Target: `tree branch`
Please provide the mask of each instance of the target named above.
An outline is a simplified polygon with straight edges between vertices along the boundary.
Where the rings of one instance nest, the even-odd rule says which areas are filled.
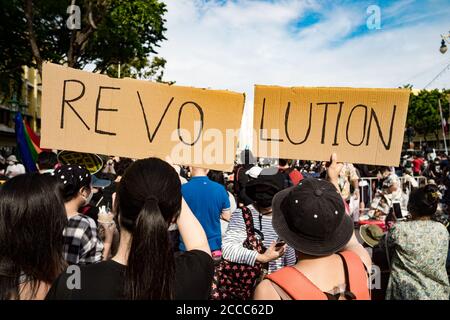
[[[73,33],[71,39],[68,55],[68,63],[70,67],[74,67],[77,61],[79,57],[84,50],[86,46],[90,36],[95,32],[94,26],[89,23],[81,30]],[[98,16],[97,18],[93,19],[94,25],[96,25],[100,23],[104,17],[106,11],[107,1],[103,1],[105,2],[99,3],[99,7],[100,7],[98,11],[104,13]],[[92,7],[90,2],[89,6],[89,10],[86,16],[92,16]],[[89,21],[89,19],[86,20]]]
[[[39,48],[37,42],[36,35],[34,31],[33,20],[33,1],[31,0],[26,0],[25,3],[25,13],[26,21],[27,25],[28,37],[31,47],[33,56],[36,62],[39,74],[42,80],[42,60]]]

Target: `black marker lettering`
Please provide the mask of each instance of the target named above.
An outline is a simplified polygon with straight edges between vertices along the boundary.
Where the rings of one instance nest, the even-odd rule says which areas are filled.
[[[204,118],[204,114],[202,109],[197,103],[193,102],[186,102],[180,107],[178,117],[178,124],[177,128],[178,134],[180,141],[187,145],[192,146],[200,139],[203,127]],[[200,115],[200,120],[201,124],[200,126],[198,135],[196,139],[191,143],[189,143],[185,142],[181,134],[180,127],[181,129],[181,117],[184,106],[188,104],[193,104],[197,109]]]
[[[102,108],[100,106],[100,102],[102,90],[120,90],[120,88],[116,87],[108,87],[100,86],[99,88],[98,95],[96,103],[95,122],[95,132],[100,134],[109,135],[116,135],[116,133],[109,132],[100,130],[98,128],[98,123],[99,113],[100,111],[105,112],[118,112],[118,109],[114,109]]]
[[[71,103],[76,101],[80,99],[84,96],[85,90],[85,86],[81,81],[72,79],[73,80],[64,80],[63,88],[63,92],[61,110],[61,117],[60,128],[63,129],[64,125],[64,121],[65,107],[66,103],[70,107],[75,114],[81,121],[88,130],[90,130],[89,126],[86,123],[79,114],[74,108]],[[66,99],[66,85],[68,82],[72,82],[80,84],[82,86],[82,90],[79,96],[73,99],[67,100]]]
[[[142,101],[139,91],[137,91],[137,93],[140,104],[144,119],[145,127],[146,125],[147,134],[150,144],[154,139],[168,110],[174,99],[174,97],[172,97],[165,109],[163,114],[158,123],[153,134],[150,132],[148,123],[146,115]]]
[[[324,118],[323,122],[322,133],[321,144],[324,144],[325,140],[326,126],[327,122],[328,110],[328,106],[331,105],[337,105],[337,103],[335,102],[324,102],[322,103],[317,103],[318,106],[323,105],[325,105]]]
[[[263,137],[264,124],[265,108],[266,99],[264,97],[262,109],[262,113],[260,127],[260,140],[265,141],[275,141],[282,142],[285,140],[281,139],[277,139],[267,138]]]
[[[369,144],[371,129],[372,120],[374,119],[377,126],[378,132],[384,146],[386,150],[390,150],[391,146],[392,138],[393,128],[396,112],[396,105],[394,105],[389,132],[389,138],[388,143],[386,143],[381,130],[377,115],[373,109],[371,111],[371,115],[369,123],[366,145],[368,145]]]
[[[353,146],[360,146],[364,141],[366,133],[367,123],[367,115],[368,111],[367,106],[363,105],[358,105],[354,107],[353,108],[350,113],[347,123],[346,132],[346,139],[349,144]],[[352,116],[353,112],[358,108],[363,108],[365,111],[364,119],[363,136],[361,142],[357,144],[350,142],[349,137],[349,129]]]
[[[304,143],[308,138],[311,130],[312,110],[312,102],[310,105],[309,122],[308,129],[306,133],[305,137],[302,141],[296,142],[295,142],[291,139],[289,134],[288,131],[288,123],[290,111],[290,106],[291,108],[290,101],[287,106],[286,112],[285,115],[285,133],[288,140],[294,145],[299,145]]]
[[[344,102],[339,102],[339,110],[336,121],[335,133],[333,146],[337,146],[339,145],[337,141],[338,132],[340,121],[342,110]]]

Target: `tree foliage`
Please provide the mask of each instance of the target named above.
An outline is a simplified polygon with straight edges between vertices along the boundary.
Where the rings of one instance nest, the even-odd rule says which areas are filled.
[[[152,70],[152,63],[156,59],[150,60],[149,55],[155,55],[160,42],[164,40],[166,7],[163,2],[155,0],[5,0],[0,0],[1,11],[0,44],[0,73],[11,74],[16,70],[20,70],[23,65],[38,67],[40,71],[43,61],[49,61],[81,69],[88,65],[93,67],[97,71],[106,73],[111,66],[119,64],[128,65],[135,68],[138,74],[143,69]],[[71,31],[66,24],[71,15],[67,11],[70,5],[76,5],[80,7],[80,29]],[[156,71],[160,71],[161,63],[156,60],[159,65]]]
[[[108,68],[106,73],[111,77],[116,78],[122,78],[126,77],[138,79],[146,79],[170,84],[174,84],[175,81],[163,81],[164,70],[166,63],[166,59],[159,57],[154,57],[150,65],[147,64],[147,61],[137,59],[127,64],[116,64],[112,65]]]
[[[446,122],[449,117],[449,104],[450,90],[438,90],[436,89],[431,91],[423,90],[416,94],[411,93],[407,119],[407,127],[412,127],[417,134],[422,134],[426,141],[426,136],[430,134],[434,134],[438,140],[442,131],[441,118],[439,108],[439,100],[440,100],[443,112],[443,116]]]
[[[12,90],[20,93],[20,88],[23,70],[22,67],[25,65],[30,66],[32,63],[32,55],[31,50],[25,49],[30,45],[26,36],[25,21],[23,13],[12,1],[4,0],[0,0],[0,82],[0,92],[7,94],[1,98],[6,98]],[[14,89],[10,86],[14,83]]]

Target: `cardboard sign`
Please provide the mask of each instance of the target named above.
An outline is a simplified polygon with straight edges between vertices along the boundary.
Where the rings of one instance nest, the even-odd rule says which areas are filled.
[[[58,162],[64,165],[77,165],[84,166],[91,174],[95,174],[101,170],[103,166],[103,161],[98,155],[94,154],[76,152],[68,151],[60,151],[57,156]]]
[[[176,86],[131,79],[114,79],[104,75],[86,72],[49,63],[43,65],[43,82],[41,147],[48,148],[135,158],[156,157],[168,159],[177,164],[198,166],[220,170],[231,170],[235,158],[238,136],[244,104],[244,94]]]
[[[398,166],[402,148],[410,93],[410,89],[365,89],[343,88],[308,88],[304,87],[288,88],[268,86],[255,86],[255,98],[254,129],[257,134],[254,138],[253,150],[255,155],[262,157],[310,160],[328,160],[333,151],[337,153],[339,161],[366,164],[392,166]]]

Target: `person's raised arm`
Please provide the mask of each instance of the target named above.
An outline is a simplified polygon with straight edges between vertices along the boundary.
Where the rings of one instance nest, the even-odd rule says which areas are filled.
[[[211,251],[208,242],[206,234],[203,228],[197,219],[194,215],[186,202],[182,199],[181,213],[177,221],[178,229],[185,245],[187,251],[194,250],[199,250],[203,251],[209,255],[211,255]]]
[[[359,181],[358,179],[355,179],[351,180],[352,185],[354,189],[354,193],[353,194],[356,198],[358,200],[360,199],[359,188]]]
[[[370,256],[364,248],[358,241],[354,233],[346,247],[345,250],[349,250],[355,252],[361,259],[365,265],[367,269],[370,273],[372,262]],[[343,164],[337,162],[337,154],[333,153],[331,157],[331,162],[327,170],[327,176],[329,181],[334,184],[337,190],[339,191],[339,187],[338,182],[339,174],[342,168]]]
[[[110,224],[105,224],[99,223],[99,227],[101,226],[104,230],[105,240],[104,238],[103,244],[104,246],[102,254],[103,260],[109,260],[110,256],[111,249],[114,236],[114,231],[115,233],[116,228],[114,223]]]
[[[336,188],[339,192],[340,191],[339,182],[339,174],[342,169],[343,165],[342,163],[338,163],[337,160],[337,154],[333,152],[330,159],[330,163],[327,169],[327,177],[328,181],[332,183]]]

